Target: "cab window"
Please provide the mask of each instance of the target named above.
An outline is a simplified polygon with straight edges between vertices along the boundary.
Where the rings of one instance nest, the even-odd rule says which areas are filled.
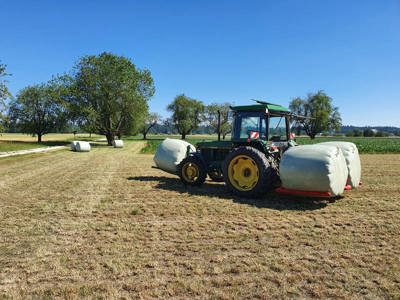
[[[238,129],[240,130],[239,135],[238,133],[240,139],[246,139],[250,137],[250,133],[253,132],[259,134],[253,137],[255,138],[264,139],[266,138],[266,120],[264,116],[260,116],[260,114],[259,113],[255,114],[247,113],[249,114],[242,114],[240,117],[240,123],[239,121],[240,126]]]
[[[286,127],[286,120],[284,116],[275,116],[271,115],[269,119],[269,123],[268,138],[269,141],[285,141],[287,140]]]
[[[260,130],[260,118],[258,117],[242,117],[241,124],[240,138],[248,138],[251,131],[255,132],[259,132]]]

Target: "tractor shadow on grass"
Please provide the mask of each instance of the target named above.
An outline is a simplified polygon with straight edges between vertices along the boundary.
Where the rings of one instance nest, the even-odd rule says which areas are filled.
[[[342,198],[340,197],[332,198],[328,199],[324,198],[310,198],[278,194],[274,192],[267,193],[263,198],[243,198],[232,194],[223,183],[217,183],[210,181],[206,181],[202,186],[198,187],[187,186],[183,185],[179,179],[162,176],[138,176],[126,178],[130,181],[149,182],[155,182],[154,188],[170,191],[174,191],[179,193],[192,195],[209,197],[213,197],[230,200],[236,203],[253,206],[260,208],[266,208],[278,210],[297,210],[302,211],[322,209],[331,203],[333,203]]]

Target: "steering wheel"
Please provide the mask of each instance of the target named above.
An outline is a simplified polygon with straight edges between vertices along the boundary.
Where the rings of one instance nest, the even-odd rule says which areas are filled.
[[[270,140],[271,141],[275,142],[279,142],[281,138],[281,136],[279,135],[275,135],[271,137]]]

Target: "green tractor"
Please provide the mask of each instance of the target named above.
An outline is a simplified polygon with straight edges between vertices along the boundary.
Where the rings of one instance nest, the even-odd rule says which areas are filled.
[[[233,114],[231,140],[224,140],[201,142],[196,145],[196,152],[190,152],[188,147],[187,155],[177,167],[177,172],[183,184],[196,186],[203,184],[208,174],[213,181],[224,181],[232,192],[240,196],[251,197],[261,195],[280,186],[279,171],[279,164],[282,153],[290,147],[296,145],[290,132],[290,123],[292,119],[298,117],[282,106],[256,100],[257,104],[231,107]]]

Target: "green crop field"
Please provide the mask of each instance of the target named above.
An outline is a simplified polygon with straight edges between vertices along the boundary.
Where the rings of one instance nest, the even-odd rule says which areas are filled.
[[[311,144],[323,142],[328,141],[344,141],[351,142],[355,143],[358,148],[360,153],[370,154],[377,153],[400,153],[400,138],[392,138],[388,137],[382,138],[372,137],[368,138],[362,137],[319,137],[313,140],[307,137],[302,137],[297,139],[298,144]]]

